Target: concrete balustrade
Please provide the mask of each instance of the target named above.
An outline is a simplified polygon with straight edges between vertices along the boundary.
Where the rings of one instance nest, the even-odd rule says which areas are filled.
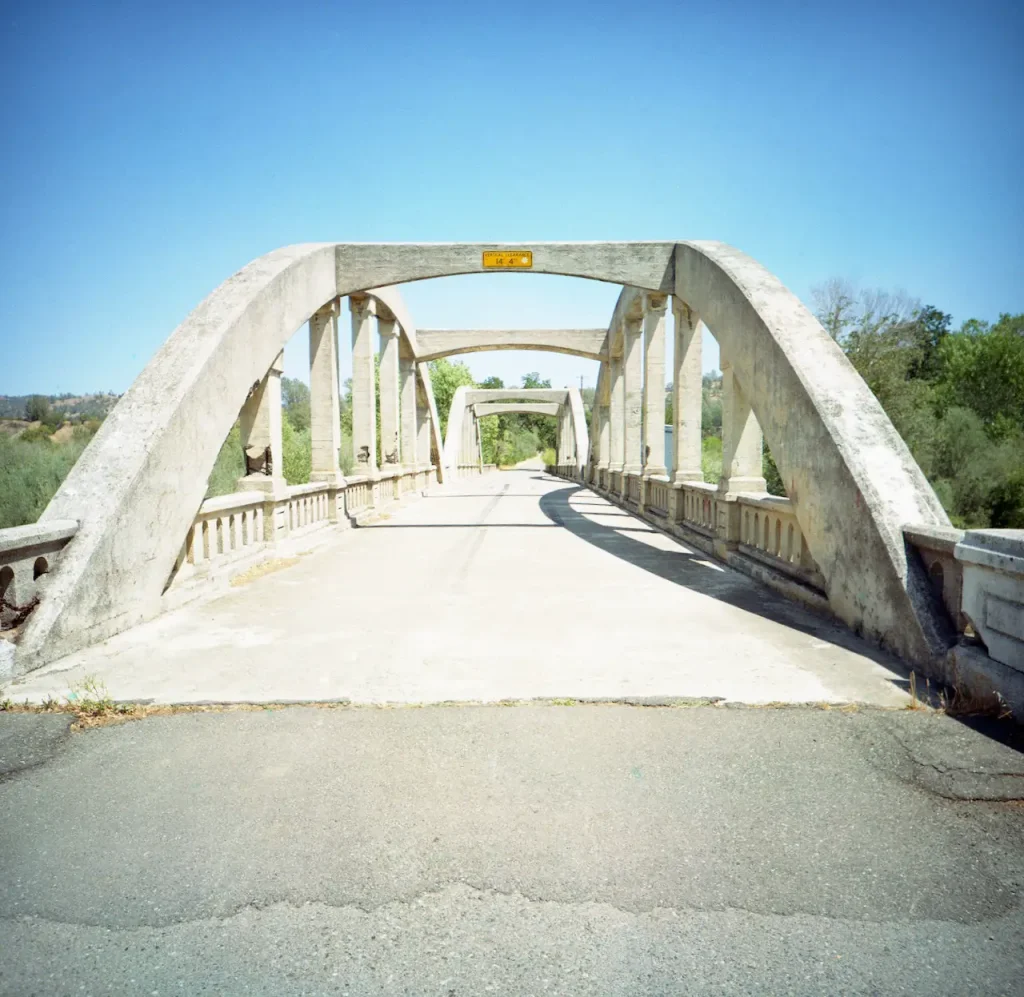
[[[53,520],[0,530],[0,625],[7,627],[19,610],[32,604],[39,593],[44,580],[66,545],[78,531],[78,523],[73,520]]]
[[[208,591],[209,582],[225,581],[272,555],[292,552],[292,541],[302,540],[304,550],[311,534],[322,534],[325,540],[331,528],[347,528],[371,522],[396,504],[418,497],[437,483],[433,467],[420,469],[386,469],[374,477],[359,474],[336,482],[317,482],[288,486],[279,494],[256,491],[239,492],[206,500],[200,507],[184,541],[164,597],[164,609],[171,608]],[[13,531],[0,531],[0,545],[6,533]],[[67,537],[74,534],[73,523]]]
[[[634,473],[598,472],[596,476],[587,473],[597,491],[612,501],[638,513],[647,520],[773,588],[817,610],[828,610],[824,579],[809,550],[789,499],[761,494],[723,493],[718,486],[700,481],[672,482],[667,476],[649,477]],[[570,465],[559,464],[548,471],[570,480],[584,480]]]
[[[78,523],[73,520],[54,520],[0,530],[0,680],[8,677],[14,673],[15,639],[24,620],[42,595],[47,574],[56,563],[64,548],[78,530]]]

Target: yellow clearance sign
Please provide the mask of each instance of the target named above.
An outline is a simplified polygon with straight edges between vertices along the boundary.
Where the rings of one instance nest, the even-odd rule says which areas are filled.
[[[533,262],[533,256],[532,251],[514,250],[497,250],[493,251],[483,251],[483,268],[532,268]]]

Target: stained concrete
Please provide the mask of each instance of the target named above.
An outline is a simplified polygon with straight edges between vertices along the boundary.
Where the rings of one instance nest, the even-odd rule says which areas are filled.
[[[88,674],[102,680],[115,699],[166,702],[332,700],[363,702],[426,702],[534,698],[718,697],[739,702],[861,702],[898,708],[908,702],[900,666],[844,630],[675,541],[598,496],[533,468],[456,481],[370,527],[348,531],[291,567],[261,578],[203,605],[188,606],[33,673],[8,689],[14,699],[59,697]]]
[[[661,709],[590,705],[400,709],[308,708],[159,717],[71,735],[50,761],[0,783],[0,994],[484,994],[639,995],[684,994],[1019,994],[1024,973],[1024,810],[1015,803],[965,801],[932,791],[931,774],[941,764],[992,788],[1004,772],[1024,772],[1017,750],[941,716],[907,712],[709,707]]]

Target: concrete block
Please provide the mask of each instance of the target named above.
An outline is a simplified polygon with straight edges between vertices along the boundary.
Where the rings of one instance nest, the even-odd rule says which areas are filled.
[[[963,610],[984,642],[991,658],[1024,673],[1024,530],[970,530],[955,547],[955,557],[963,566]]]

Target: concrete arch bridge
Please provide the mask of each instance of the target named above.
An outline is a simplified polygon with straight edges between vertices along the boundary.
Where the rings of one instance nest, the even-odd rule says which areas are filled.
[[[716,679],[677,673],[690,648],[711,644],[702,624],[730,633],[721,650],[747,677],[728,686],[732,699],[770,695],[751,664],[761,654],[792,679],[792,695],[835,699],[895,696],[902,666],[948,681],[952,674],[1017,701],[1024,637],[1012,607],[1019,585],[1016,538],[955,532],[917,464],[868,388],[807,308],[760,264],[724,243],[683,241],[642,243],[434,244],[306,244],[279,249],[250,263],[209,295],[170,336],[117,405],[36,524],[0,532],[0,573],[8,624],[0,666],[30,696],[97,661],[109,662],[114,693],[153,689],[170,698],[182,693],[160,685],[158,640],[176,665],[209,674],[209,658],[248,648],[222,678],[237,698],[327,698],[353,682],[371,698],[498,693],[636,691],[620,662],[595,676],[559,674],[558,647],[537,688],[488,682],[482,651],[472,680],[460,683],[423,648],[476,644],[447,606],[471,574],[475,579],[469,618],[516,594],[495,580],[517,558],[561,578],[549,610],[559,617],[558,592],[594,601],[588,634],[598,655],[627,649],[640,631],[660,643],[662,668],[644,678],[646,692],[716,694]],[[400,296],[399,285],[426,278],[493,272],[557,274],[614,283],[623,287],[606,328],[417,330]],[[465,352],[535,348],[599,361],[595,403],[589,414],[577,389],[490,391],[460,387],[447,413],[438,413],[428,361]],[[477,425],[487,415],[522,410],[554,416],[560,429],[557,465],[506,478],[482,464]],[[282,474],[280,383],[284,343],[308,324],[312,446],[310,483],[289,486]],[[723,375],[723,475],[712,485],[701,477],[701,335],[705,326],[719,342]],[[295,692],[252,647],[287,648],[321,641],[320,679]],[[247,470],[233,494],[207,499],[207,481],[218,452],[237,419]],[[313,591],[320,616],[296,632],[258,622],[270,595],[282,598],[301,580],[307,610]],[[351,343],[354,474],[341,474],[338,357]],[[388,687],[373,655],[336,650],[378,647],[381,628],[418,664]],[[788,497],[768,496],[761,470],[763,440],[773,453]],[[626,626],[614,622],[634,585],[660,608],[649,618],[639,605]],[[674,390],[673,456],[664,454],[663,405],[667,375]],[[969,618],[986,647],[964,648],[957,640]],[[576,626],[551,637],[567,654],[580,643]],[[392,609],[386,618],[359,602],[363,592]],[[828,667],[811,662],[818,644],[835,650]],[[378,645],[358,641],[373,619]],[[197,677],[193,695],[218,698]],[[380,353],[379,405],[375,397],[375,354]],[[518,532],[514,546],[487,539]],[[665,369],[669,316],[674,350]]]

